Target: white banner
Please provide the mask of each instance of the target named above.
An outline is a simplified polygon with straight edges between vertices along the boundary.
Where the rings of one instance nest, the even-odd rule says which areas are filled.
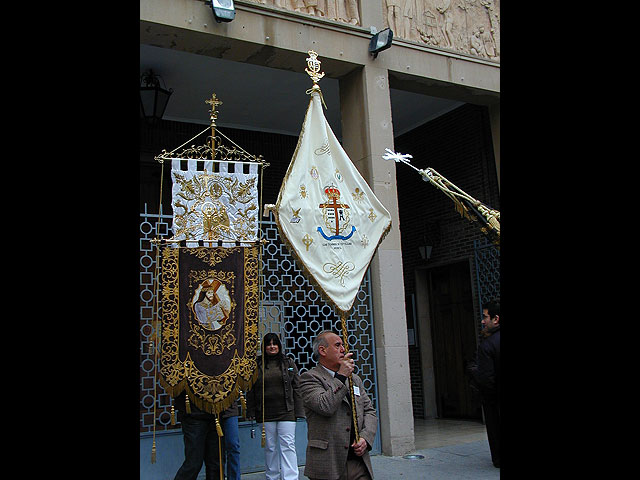
[[[258,237],[258,163],[220,162],[219,172],[213,172],[213,161],[209,160],[204,161],[204,171],[196,170],[197,160],[188,160],[188,170],[181,170],[181,159],[173,159],[171,173],[173,182],[172,197],[174,240],[235,242],[240,241],[256,241]],[[246,167],[249,173],[242,172]]]
[[[336,307],[344,312],[350,310],[370,262],[379,244],[391,227],[390,214],[378,199],[348,157],[332,131],[324,115],[319,92],[313,90],[297,147],[280,190],[275,208],[276,222],[282,236],[288,243],[306,270]]]

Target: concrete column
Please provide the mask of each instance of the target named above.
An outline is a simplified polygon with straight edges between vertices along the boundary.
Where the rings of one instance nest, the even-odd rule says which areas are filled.
[[[355,71],[340,80],[340,93],[343,145],[348,155],[392,217],[392,229],[379,247],[371,263],[371,280],[375,338],[380,432],[382,451],[385,455],[398,456],[414,450],[414,427],[410,380],[402,263],[395,167],[395,163],[381,159],[385,148],[394,148],[389,87],[387,70],[376,66],[373,60],[361,69]]]

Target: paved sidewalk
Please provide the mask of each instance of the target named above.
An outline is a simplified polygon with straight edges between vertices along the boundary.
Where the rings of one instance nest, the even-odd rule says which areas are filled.
[[[435,480],[462,480],[466,479],[479,480],[500,480],[500,469],[493,466],[487,440],[472,442],[413,451],[410,455],[423,455],[423,459],[408,459],[400,456],[392,457],[381,455],[375,455],[371,457],[375,480],[420,480],[424,479]],[[264,471],[241,475],[242,480],[261,480],[265,478]],[[309,480],[303,473],[305,468],[301,465],[299,480]]]

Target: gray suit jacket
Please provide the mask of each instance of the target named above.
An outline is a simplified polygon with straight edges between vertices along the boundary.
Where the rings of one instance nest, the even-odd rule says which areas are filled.
[[[299,385],[304,404],[308,428],[308,442],[304,475],[310,478],[332,480],[338,479],[343,472],[346,465],[350,444],[352,409],[346,398],[350,398],[349,382],[344,383],[333,376],[319,365],[301,375]],[[360,395],[355,395],[359,436],[368,442],[368,450],[362,457],[373,480],[373,472],[368,451],[373,444],[377,430],[377,417],[372,403],[365,391],[362,381],[358,375],[352,374],[354,385],[359,388]]]

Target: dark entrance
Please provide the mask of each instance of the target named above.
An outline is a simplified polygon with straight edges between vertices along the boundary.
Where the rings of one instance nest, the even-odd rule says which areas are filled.
[[[440,418],[455,418],[482,419],[481,407],[478,396],[471,390],[464,369],[465,361],[472,358],[476,349],[475,319],[472,296],[469,262],[465,261],[430,269],[428,277],[430,312],[433,344],[434,370],[436,387],[437,413]]]

